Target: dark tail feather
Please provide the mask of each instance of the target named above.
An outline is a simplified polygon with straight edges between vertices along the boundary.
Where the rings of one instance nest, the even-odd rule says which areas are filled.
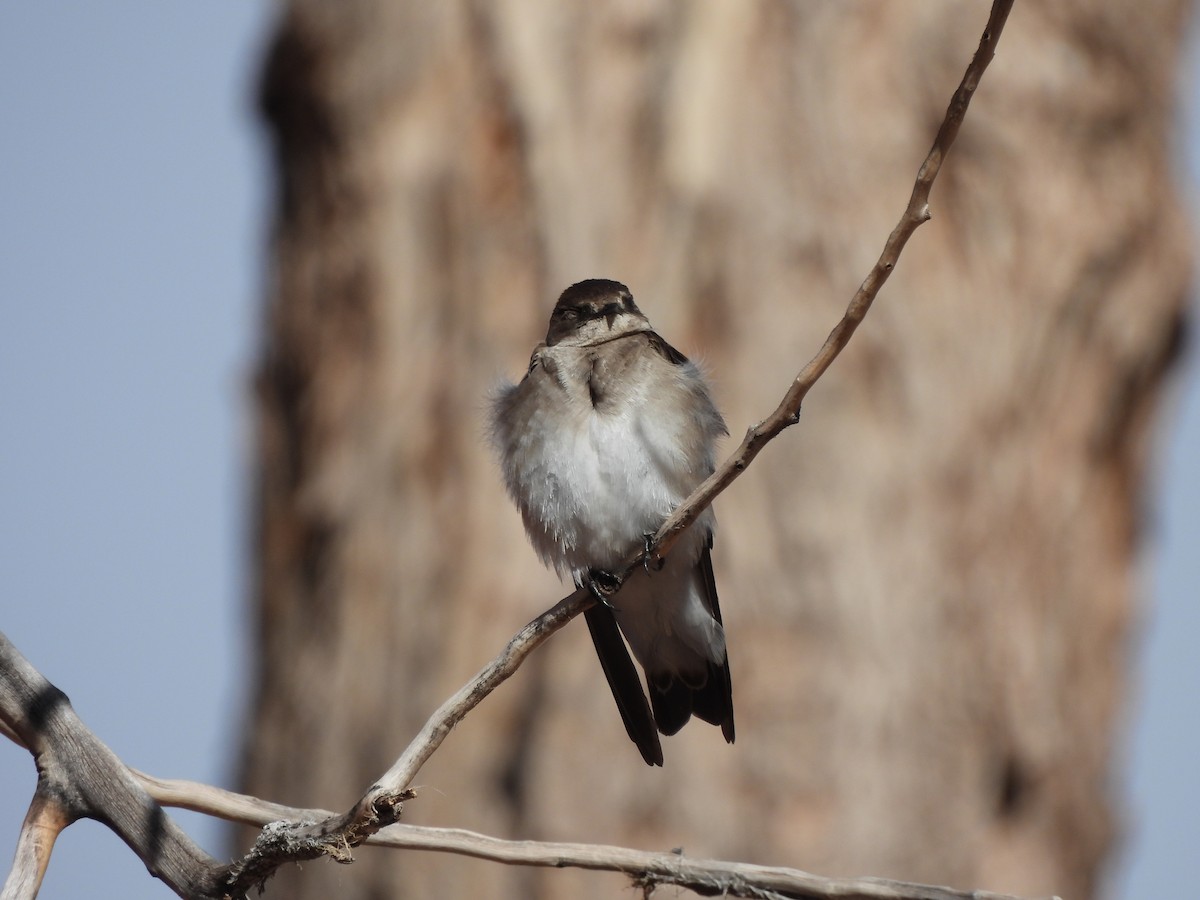
[[[708,663],[708,676],[702,687],[693,692],[693,710],[698,717],[714,725],[719,725],[726,741],[732,744],[735,739],[735,733],[730,666],[727,655],[721,665]],[[713,539],[711,531],[707,536],[706,547],[701,555],[700,562],[708,600],[713,616],[718,623],[723,625],[711,559]]]
[[[667,674],[657,678],[647,675],[650,686],[650,701],[658,730],[663,734],[668,736],[676,734],[689,720],[693,712],[693,690],[682,680]]]
[[[610,608],[598,604],[585,611],[585,617],[596,651],[630,739],[636,744],[645,762],[650,765],[663,766],[663,756],[658,733],[637,672],[622,638],[614,615]]]
[[[720,666],[710,663],[704,683],[697,687],[689,684],[681,678],[669,674],[650,678],[650,700],[658,730],[668,736],[677,733],[687,722],[693,714],[708,723],[720,726],[723,735],[728,743],[734,743],[735,735],[730,674],[728,663]]]
[[[709,723],[720,726],[723,736],[728,743],[734,743],[735,736],[730,669],[727,661],[721,666],[710,664],[706,684],[692,692],[693,711],[696,716]]]

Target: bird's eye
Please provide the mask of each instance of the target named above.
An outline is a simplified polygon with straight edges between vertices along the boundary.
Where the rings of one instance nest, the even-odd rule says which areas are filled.
[[[561,309],[558,314],[561,319],[565,321],[575,321],[579,315],[577,310],[569,308]]]

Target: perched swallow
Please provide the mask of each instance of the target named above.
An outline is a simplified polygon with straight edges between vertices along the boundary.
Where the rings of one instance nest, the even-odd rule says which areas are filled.
[[[714,468],[715,441],[727,431],[699,369],[653,330],[624,284],[592,278],[568,287],[556,301],[545,340],[535,348],[521,383],[503,385],[492,400],[491,426],[508,492],[520,510],[529,539],[544,562],[580,586],[610,578]],[[663,765],[659,734],[674,735],[694,715],[719,727],[728,743],[735,738],[730,672],[711,560],[715,520],[710,508],[680,537],[660,570],[635,569],[610,601],[592,606],[585,615],[593,642],[628,733],[649,765]],[[621,634],[646,673],[649,704]]]

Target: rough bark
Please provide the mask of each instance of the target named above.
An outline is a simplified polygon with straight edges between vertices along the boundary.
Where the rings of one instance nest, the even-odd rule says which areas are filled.
[[[66,695],[32,666],[0,632],[0,734],[31,751],[38,770],[37,786],[21,829],[12,866],[0,890],[2,900],[23,900],[37,896],[59,832],[80,818],[92,818],[108,826],[142,860],[148,871],[181,897],[196,898],[218,896],[217,864],[179,828],[142,786],[133,772],[79,720]]]
[[[1021,4],[932,197],[932,213],[850,347],[807,400],[803,416],[718,503],[717,572],[729,635],[739,733],[733,748],[699,725],[665,742],[666,768],[648,770],[627,741],[582,627],[567,629],[462,724],[423,773],[405,821],[472,828],[501,836],[619,843],[840,874],[874,875],[1033,894],[1091,897],[1117,832],[1111,785],[1127,668],[1150,441],[1163,379],[1178,349],[1190,250],[1168,159],[1183,2],[1063,0]],[[518,376],[559,289],[583,276],[619,277],[671,342],[707,362],[734,433],[765,415],[842,311],[894,223],[986,16],[986,6],[957,0],[897,3],[494,3],[294,0],[284,8],[263,77],[262,105],[274,139],[278,192],[258,399],[257,697],[250,715],[243,788],[292,805],[345,809],[447,696],[521,625],[564,593],[527,547],[482,435],[483,399],[497,376]],[[362,854],[351,869],[312,863],[299,879],[280,873],[267,896],[614,896],[621,882],[596,874],[510,870],[431,855]]]

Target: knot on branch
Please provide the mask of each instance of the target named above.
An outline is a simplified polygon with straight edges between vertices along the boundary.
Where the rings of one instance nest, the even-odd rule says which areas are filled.
[[[398,791],[391,790],[384,791],[365,800],[361,816],[356,818],[359,822],[351,822],[346,831],[362,832],[361,839],[352,845],[356,846],[376,831],[395,823],[400,819],[404,802],[416,797],[416,789],[406,788]]]
[[[660,886],[672,886],[686,889],[700,896],[729,897],[777,898],[788,896],[758,888],[733,873],[725,875],[700,875],[696,873],[685,873],[660,869],[656,871],[649,870],[634,878],[633,883],[636,888],[642,891],[644,896],[649,897]]]
[[[351,864],[354,860],[352,850],[381,829],[398,821],[401,815],[403,802],[417,795],[411,788],[398,791],[385,791],[365,797],[348,814],[321,821],[276,821],[264,826],[250,851],[243,860],[229,866],[224,881],[226,898],[242,897],[255,887],[261,893],[267,879],[283,864],[327,857],[340,864]]]

